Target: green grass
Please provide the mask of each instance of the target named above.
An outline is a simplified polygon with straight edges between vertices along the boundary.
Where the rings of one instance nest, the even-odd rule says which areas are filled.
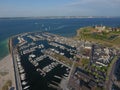
[[[115,31],[117,32],[113,31],[114,32],[108,32],[108,33],[104,31],[100,33],[96,33],[92,32],[96,30],[95,29],[91,27],[84,27],[86,28],[82,28],[77,31],[77,37],[76,35],[75,39],[84,40],[90,41],[102,44],[103,45],[105,45],[109,47],[117,47],[115,46],[120,47],[120,32]]]
[[[81,61],[81,63],[84,68],[88,66],[90,62],[90,60],[88,59],[82,58]]]
[[[72,61],[66,57],[56,53],[55,53],[52,55],[51,56],[64,63],[70,66],[72,66]]]
[[[95,90],[105,90],[105,88],[96,87]]]

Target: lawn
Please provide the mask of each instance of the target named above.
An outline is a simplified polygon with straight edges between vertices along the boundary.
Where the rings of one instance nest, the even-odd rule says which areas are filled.
[[[84,27],[86,28],[82,28],[77,31],[77,36],[74,38],[80,40],[85,40],[97,43],[108,46],[109,47],[120,47],[120,30],[118,33],[117,31],[115,32],[116,31],[110,32],[108,32],[108,33],[104,31],[105,32],[102,32],[98,33],[100,32],[95,32],[95,29],[91,27]]]

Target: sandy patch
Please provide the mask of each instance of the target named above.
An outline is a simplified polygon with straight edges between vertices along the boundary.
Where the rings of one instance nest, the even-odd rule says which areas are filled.
[[[11,55],[9,55],[7,56],[0,61],[0,90],[2,90],[3,85],[5,84],[7,80],[11,80],[12,82],[12,87],[16,88],[15,87],[15,81],[14,72],[13,63]],[[14,88],[14,90],[15,90],[15,89]]]

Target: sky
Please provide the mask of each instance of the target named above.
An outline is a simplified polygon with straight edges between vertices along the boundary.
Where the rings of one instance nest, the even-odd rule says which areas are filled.
[[[0,0],[0,17],[31,17],[48,16],[120,16],[120,0]]]

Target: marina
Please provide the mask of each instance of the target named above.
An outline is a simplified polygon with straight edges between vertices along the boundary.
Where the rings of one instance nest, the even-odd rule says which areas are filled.
[[[23,35],[22,34],[16,35],[16,36],[12,38],[13,43],[17,43],[13,45],[13,50],[15,62],[17,62],[16,68],[17,76],[19,81],[18,83],[19,87],[21,84],[21,88],[25,90],[36,90],[42,88],[40,89],[47,90],[56,90],[60,89],[61,90],[72,89],[76,88],[76,89],[84,87],[89,89],[100,88],[104,88],[105,81],[107,73],[104,72],[107,71],[107,67],[112,61],[113,63],[113,58],[116,59],[115,57],[117,50],[113,49],[115,53],[112,52],[113,48],[106,47],[99,44],[81,40],[81,41],[68,38],[53,34],[46,32],[30,32]],[[79,85],[81,84],[82,86]],[[110,86],[106,87],[107,88]],[[17,38],[17,42],[16,41]]]
[[[73,51],[74,53],[74,49],[70,46],[65,45],[62,43],[60,44],[53,40],[58,37],[57,35],[47,33],[43,33],[39,32],[41,33],[30,33],[26,34],[23,36],[22,34],[15,37],[19,37],[17,38],[18,44],[17,41],[15,47],[16,45],[17,51],[15,48],[15,52],[17,52],[16,56],[17,65],[19,72],[21,83],[23,90],[36,90],[36,88],[45,88],[48,90],[60,89],[61,88],[60,86],[61,80],[66,79],[65,77],[68,77],[69,73],[71,69],[71,67],[63,62],[59,61],[58,59],[51,55],[53,52],[62,56],[66,56],[68,59],[73,57],[73,55],[69,53],[71,52],[69,51]],[[13,40],[13,42],[15,38],[16,39],[14,36]],[[69,48],[67,47],[71,47],[71,49]],[[33,83],[37,82],[36,83],[36,84]],[[42,85],[37,85],[40,84]],[[51,39],[52,38],[54,39]]]

